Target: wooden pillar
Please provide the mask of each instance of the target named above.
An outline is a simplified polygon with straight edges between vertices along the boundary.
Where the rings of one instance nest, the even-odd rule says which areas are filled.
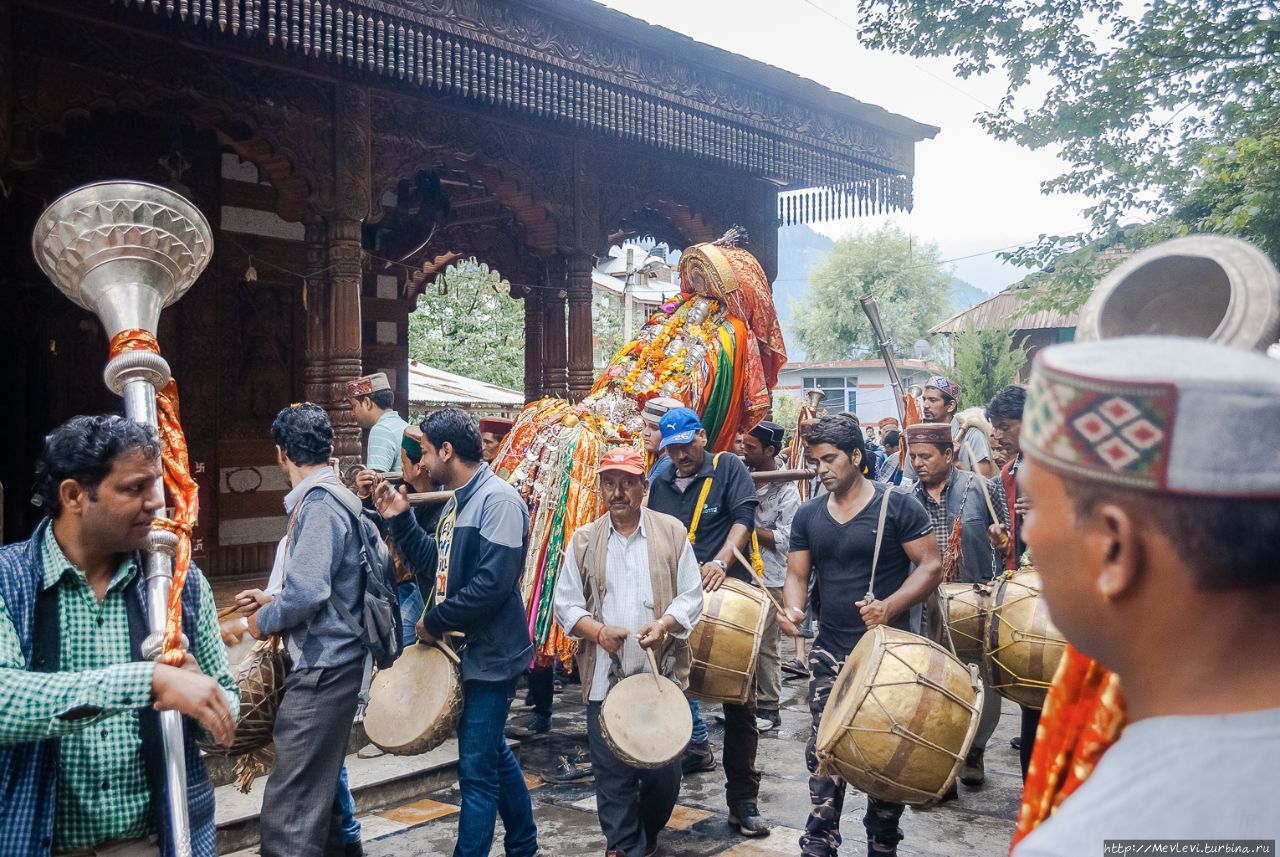
[[[566,293],[562,287],[563,277],[554,269],[548,279],[548,288],[543,289],[543,319],[542,342],[543,364],[544,395],[568,397],[567,347],[565,313]]]
[[[525,305],[524,328],[525,341],[524,370],[524,389],[526,402],[535,401],[544,395],[543,362],[543,329],[544,319],[543,298],[544,290],[537,288],[530,288],[524,298]]]
[[[362,329],[361,306],[363,278],[362,222],[368,215],[371,179],[370,96],[365,88],[352,84],[340,84],[335,88],[334,133],[334,187],[333,214],[327,225],[327,261],[330,269],[328,310],[329,396],[326,405],[335,429],[335,452],[344,466],[363,459],[360,428],[354,421],[345,393],[345,382],[362,375]]]
[[[325,406],[333,423],[335,438],[335,453],[344,466],[363,459],[361,430],[355,421],[345,391],[345,383],[362,375],[362,336],[361,295],[363,275],[360,221],[338,218],[328,223],[328,262],[330,267],[329,336],[329,359],[328,366],[329,396]]]
[[[594,379],[593,362],[593,338],[591,309],[592,287],[592,257],[586,253],[579,252],[571,255],[566,260],[568,316],[568,389],[570,398],[576,401],[585,397],[590,390]]]
[[[307,279],[304,289],[306,297],[305,360],[303,371],[304,388],[303,397],[308,401],[320,404],[330,410],[329,367],[330,350],[328,333],[330,295],[329,280],[326,270],[328,263],[327,223],[320,218],[305,224],[306,269]]]

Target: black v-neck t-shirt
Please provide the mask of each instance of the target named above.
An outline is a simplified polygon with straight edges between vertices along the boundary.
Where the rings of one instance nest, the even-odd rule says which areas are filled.
[[[839,658],[846,657],[867,629],[855,604],[865,597],[869,584],[881,503],[886,490],[891,490],[880,557],[876,568],[875,597],[882,601],[900,589],[910,572],[911,563],[902,545],[931,534],[933,529],[929,514],[915,497],[877,481],[873,499],[847,523],[840,524],[831,515],[827,507],[829,497],[825,495],[804,503],[794,516],[790,538],[790,551],[809,550],[815,597],[820,604],[819,631],[815,644]],[[904,611],[889,622],[892,626],[909,630],[909,611]]]

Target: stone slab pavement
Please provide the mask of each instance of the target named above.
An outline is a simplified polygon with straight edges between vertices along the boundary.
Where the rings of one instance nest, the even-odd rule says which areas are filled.
[[[768,839],[745,840],[728,829],[721,768],[685,778],[676,813],[660,841],[660,853],[672,857],[769,857],[799,854],[798,839],[809,810],[804,750],[810,727],[802,679],[784,682],[781,729],[762,735],[758,757],[763,774],[760,811],[776,826]],[[1018,755],[1008,742],[1018,731],[1018,708],[1006,701],[1004,715],[986,754],[987,783],[977,791],[961,785],[961,799],[930,810],[907,809],[901,822],[905,836],[898,853],[915,857],[1002,857],[1006,854],[1021,791]],[[585,750],[585,710],[576,685],[557,695],[552,733],[524,741],[519,754],[529,784],[543,853],[557,857],[600,857],[606,847],[596,819],[592,780],[563,785],[544,783],[539,775],[554,769],[558,756]],[[456,785],[417,800],[363,817],[365,852],[370,857],[410,857],[451,853],[456,836],[460,798]],[[844,855],[865,854],[865,840],[860,820],[866,802],[860,793],[849,791],[842,821]],[[718,757],[722,728],[713,721],[719,706],[704,705]],[[513,705],[510,723],[521,723],[530,717],[520,694]],[[492,855],[502,855],[502,829],[500,820]]]

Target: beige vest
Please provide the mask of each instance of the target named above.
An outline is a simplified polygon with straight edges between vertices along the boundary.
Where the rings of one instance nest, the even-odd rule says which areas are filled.
[[[674,517],[642,507],[641,512],[649,560],[654,618],[658,619],[664,614],[677,593],[677,576],[679,559],[688,539],[686,527]],[[571,546],[582,580],[587,612],[598,622],[606,590],[606,568],[610,523],[608,513],[578,529],[571,538]],[[654,653],[660,669],[683,688],[687,687],[690,664],[690,652],[687,640],[669,636],[663,647]],[[588,702],[594,675],[597,647],[593,639],[587,638],[580,642],[576,657],[583,690],[583,701]]]

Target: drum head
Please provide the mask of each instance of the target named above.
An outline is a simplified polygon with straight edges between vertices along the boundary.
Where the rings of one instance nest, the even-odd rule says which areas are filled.
[[[456,668],[443,653],[433,646],[419,644],[408,647],[389,669],[379,671],[372,681],[369,700],[363,723],[368,738],[378,747],[392,754],[426,752],[418,746],[456,706],[458,679]]]
[[[658,678],[659,689],[650,672],[624,678],[610,690],[601,707],[600,725],[607,742],[624,761],[642,768],[662,767],[679,756],[688,744],[692,733],[692,718],[687,700],[679,685],[663,676]]]
[[[884,650],[886,626],[880,626],[864,634],[846,660],[837,678],[824,708],[817,735],[815,749],[819,752],[830,749],[843,735],[844,727],[852,720],[853,714],[861,705],[876,673]]]

